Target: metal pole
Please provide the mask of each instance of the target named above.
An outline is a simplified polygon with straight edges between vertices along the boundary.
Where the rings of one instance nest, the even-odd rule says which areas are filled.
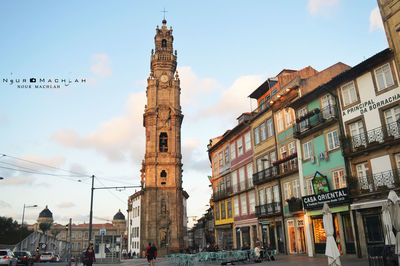
[[[68,227],[69,231],[69,257],[68,266],[71,266],[72,250],[72,246],[71,241],[72,243],[71,239],[72,241],[71,235],[72,237],[72,218],[70,218],[69,223],[69,229]]]
[[[91,194],[90,212],[89,231],[88,246],[90,246],[92,235],[92,227],[93,211],[93,201],[94,185],[94,175],[92,175],[92,179]]]
[[[24,203],[23,212],[21,225],[22,227],[24,223],[24,217],[25,209],[25,205]]]

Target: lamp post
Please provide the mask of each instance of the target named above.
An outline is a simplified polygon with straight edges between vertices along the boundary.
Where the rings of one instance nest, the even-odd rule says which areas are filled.
[[[24,205],[23,212],[21,226],[23,226],[24,222],[25,207],[26,208],[34,208],[39,206],[35,204],[35,205],[26,206],[24,203]]]

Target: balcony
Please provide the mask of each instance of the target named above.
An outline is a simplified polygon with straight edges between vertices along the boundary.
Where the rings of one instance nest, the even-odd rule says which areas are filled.
[[[257,206],[255,207],[256,211],[256,215],[258,218],[263,217],[271,216],[276,215],[280,215],[281,213],[281,207],[280,202],[271,202],[273,203],[268,203],[263,205]]]
[[[363,176],[359,177],[349,177],[349,185],[351,196],[355,196],[367,194],[375,192],[381,192],[386,191],[392,189],[400,188],[400,169],[393,169],[391,170],[382,172]]]
[[[254,174],[253,175],[253,183],[257,185],[269,182],[275,179],[279,172],[279,167],[277,166],[273,166],[268,168]]]
[[[393,144],[392,142],[396,141],[400,139],[400,122],[393,122],[384,126],[373,129],[358,135],[350,136],[342,139],[342,144],[344,148],[345,155],[354,155],[355,153],[362,152],[383,147],[378,144]]]
[[[315,132],[320,130],[322,128],[333,122],[337,120],[337,110],[335,105],[330,105],[322,109],[317,108],[309,112],[300,118],[296,119],[296,123],[294,129],[294,134],[296,138],[302,138]]]
[[[274,162],[273,163],[274,166],[278,167],[278,172],[276,176],[276,178],[284,177],[285,176],[298,172],[298,166],[297,157],[297,153],[293,153],[281,159]]]
[[[215,202],[221,200],[222,200],[229,197],[232,193],[232,187],[228,187],[222,190],[218,191],[217,191],[213,193],[213,201]]]
[[[253,182],[254,182],[254,178],[250,178],[252,179],[248,179],[248,183],[246,185],[246,181],[241,182],[237,184],[234,184],[232,188],[232,193],[235,193],[244,191],[253,187],[254,187]]]
[[[302,199],[293,197],[292,198],[287,200],[288,204],[289,211],[292,212],[296,212],[301,211],[303,210]]]

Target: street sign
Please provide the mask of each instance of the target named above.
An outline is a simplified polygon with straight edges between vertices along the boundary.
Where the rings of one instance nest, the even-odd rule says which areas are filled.
[[[103,235],[103,237],[106,233],[106,229],[100,229],[100,235]]]

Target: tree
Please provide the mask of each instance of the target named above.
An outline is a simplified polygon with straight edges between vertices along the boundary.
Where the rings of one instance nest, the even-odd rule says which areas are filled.
[[[9,217],[0,217],[0,244],[13,245],[18,243],[24,239],[34,231],[29,230],[25,227],[22,226],[18,224],[18,222]]]
[[[46,232],[50,229],[52,224],[50,223],[43,222],[39,224],[40,231],[41,229],[43,233],[46,234]]]

